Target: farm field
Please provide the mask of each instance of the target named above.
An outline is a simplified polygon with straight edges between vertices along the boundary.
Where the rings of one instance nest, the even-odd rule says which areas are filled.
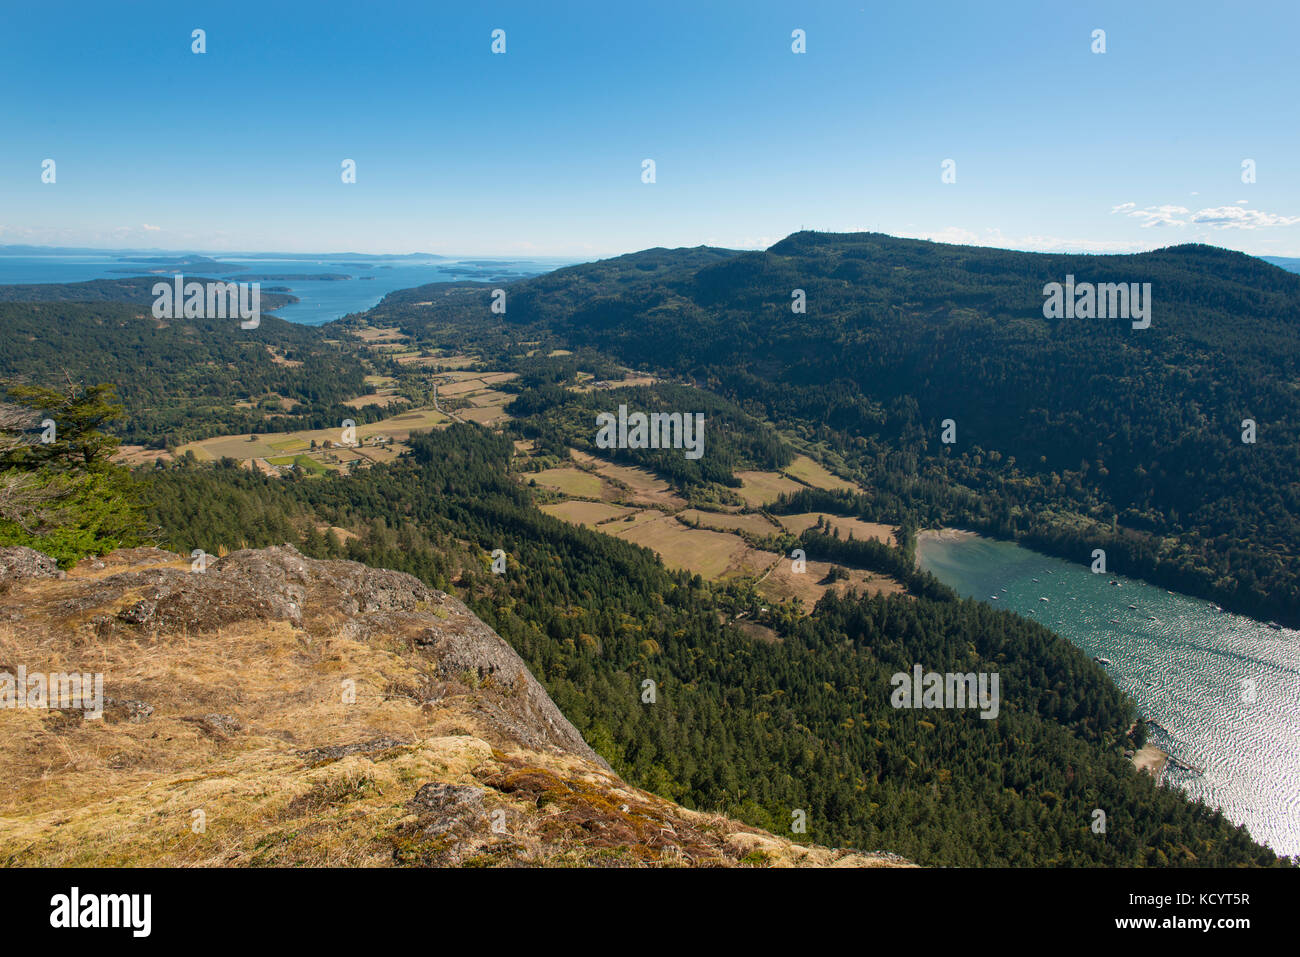
[[[612,525],[619,537],[655,550],[669,567],[687,570],[713,580],[759,575],[778,558],[778,554],[753,549],[737,536],[728,533],[689,528],[670,515],[659,513],[649,521],[632,523],[628,530],[621,530],[621,522]]]
[[[751,507],[772,504],[782,494],[795,492],[804,487],[800,483],[777,472],[765,471],[738,471],[734,474],[743,482],[741,488],[736,490],[742,499]]]
[[[758,586],[759,592],[775,603],[795,598],[801,599],[806,612],[830,589],[841,595],[853,589],[863,594],[898,594],[904,591],[901,584],[885,576],[858,569],[847,569],[850,578],[829,584],[822,583],[831,570],[831,563],[807,561],[804,573],[794,573],[792,560],[787,556],[782,558],[777,566]]]
[[[734,513],[705,511],[687,508],[678,513],[679,518],[689,523],[707,528],[744,531],[759,536],[778,534],[782,531],[781,527],[763,515],[752,513]]]
[[[542,511],[571,523],[583,525],[590,528],[594,528],[604,523],[616,522],[634,513],[635,509],[606,503],[568,500],[563,502],[551,503],[540,506]],[[612,532],[610,528],[600,529]]]
[[[560,467],[527,474],[527,478],[535,480],[537,484],[554,489],[564,494],[577,498],[600,499],[605,486],[599,477],[583,470],[571,467]]]
[[[206,461],[229,457],[241,460],[253,458],[271,458],[311,451],[311,441],[316,441],[319,448],[328,440],[331,444],[341,442],[342,428],[330,429],[304,430],[282,433],[249,434],[221,436],[188,443],[178,449],[177,454],[182,455],[191,450],[199,460]],[[450,420],[432,408],[407,412],[372,423],[356,425],[356,437],[359,443],[373,435],[383,435],[398,443],[407,439],[412,431],[425,430],[443,425]]]
[[[601,476],[611,479],[627,487],[627,500],[635,504],[667,506],[674,509],[686,507],[686,500],[675,494],[667,483],[648,470],[632,466],[618,465],[571,448],[570,453],[575,462],[581,465],[594,468]]]
[[[893,536],[898,526],[865,522],[858,519],[813,512],[776,516],[778,520],[788,531],[798,534],[815,525],[819,519],[825,518],[833,528],[838,529],[841,537],[846,539],[850,534],[857,540],[874,540],[887,544],[894,544],[895,540]]]
[[[859,491],[858,487],[852,483],[840,478],[829,471],[819,463],[805,455],[799,455],[782,471],[787,475],[814,487],[834,491],[838,490]]]

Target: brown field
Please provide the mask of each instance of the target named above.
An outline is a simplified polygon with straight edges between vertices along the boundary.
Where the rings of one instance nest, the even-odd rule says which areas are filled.
[[[472,407],[467,409],[457,410],[456,415],[465,420],[486,426],[493,425],[502,420],[509,418],[501,405],[481,407]]]
[[[569,386],[569,390],[584,393],[596,391],[598,389],[614,389],[635,386],[646,386],[655,384],[657,380],[650,376],[630,376],[617,380],[605,380],[598,387],[594,381],[585,381],[580,385]],[[588,375],[587,380],[594,378]]]
[[[792,570],[792,561],[786,556],[758,587],[759,592],[771,601],[778,602],[798,597],[802,600],[804,610],[809,612],[830,586],[840,595],[854,589],[861,594],[894,594],[904,592],[901,584],[883,575],[855,569],[848,569],[850,577],[828,586],[820,583],[830,571],[831,563],[807,561],[805,573],[795,574]]]
[[[760,536],[779,534],[782,530],[780,526],[763,515],[754,513],[743,514],[733,513],[722,513],[692,509],[686,509],[678,513],[678,518],[690,523],[697,523],[706,528],[744,531]]]
[[[658,509],[646,508],[644,509],[633,509],[630,514],[625,516],[621,519],[610,521],[602,525],[600,530],[609,534],[622,537],[629,531],[636,528],[660,520],[666,514]]]
[[[177,451],[181,455],[191,449],[200,460],[215,460],[227,456],[238,459],[269,458],[309,451],[312,439],[322,446],[326,440],[336,444],[341,438],[341,429],[303,430],[284,433],[259,433],[255,442],[249,434],[216,437],[186,444]],[[407,439],[412,431],[425,430],[446,424],[448,418],[432,408],[408,412],[372,423],[357,425],[356,432],[358,442],[372,435],[384,435],[398,442]]]
[[[786,474],[814,487],[829,490],[838,490],[859,491],[857,486],[836,476],[812,459],[803,455],[796,457],[792,463],[783,470]]]
[[[722,532],[687,528],[670,515],[661,515],[654,520],[632,524],[630,530],[619,532],[619,537],[656,551],[668,566],[694,572],[710,579],[719,580],[759,574],[777,558],[777,554],[750,549],[738,536]]]
[[[783,493],[798,491],[803,485],[777,472],[765,471],[736,471],[736,475],[742,482],[742,486],[737,492],[749,506],[767,505],[775,501]]]
[[[489,389],[473,393],[464,397],[477,406],[483,407],[492,406],[503,406],[514,399],[513,395],[494,390]]]
[[[141,465],[152,465],[156,460],[161,459],[165,462],[172,462],[172,455],[164,449],[151,449],[138,445],[121,445],[110,459],[114,462],[130,467]]]
[[[597,476],[574,467],[559,467],[535,473],[525,473],[525,479],[533,479],[540,485],[557,490],[566,495],[583,498],[600,499],[606,484]]]
[[[368,343],[375,343],[383,341],[401,341],[406,339],[405,335],[397,328],[369,327],[353,330],[352,334]]]
[[[606,503],[569,500],[540,506],[542,511],[571,523],[593,528],[603,523],[615,522],[636,510]]]
[[[734,627],[753,639],[772,644],[778,644],[783,641],[772,628],[758,623],[746,620],[733,622]]]
[[[623,495],[630,503],[665,506],[676,509],[684,507],[687,502],[675,494],[667,483],[648,470],[637,467],[618,465],[592,456],[580,451],[571,449],[570,454],[578,464],[594,467],[600,475],[622,483],[628,490]]]
[[[401,396],[390,392],[379,392],[372,394],[367,394],[346,400],[342,403],[352,408],[359,408],[371,405],[386,407],[404,401]]]
[[[779,520],[784,527],[797,535],[815,524],[819,518],[825,518],[846,538],[851,532],[855,539],[862,540],[872,539],[891,545],[896,544],[892,534],[897,530],[897,526],[866,522],[853,518],[849,518],[814,512],[778,516]]]
[[[465,377],[457,376],[458,381],[448,384],[440,384],[438,390],[439,396],[453,396],[472,393],[485,389],[485,385],[479,376]]]

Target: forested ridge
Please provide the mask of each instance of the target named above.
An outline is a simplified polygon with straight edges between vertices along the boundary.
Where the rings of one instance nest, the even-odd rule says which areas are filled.
[[[795,233],[764,252],[738,253],[715,249],[653,250],[561,270],[507,286],[507,315],[490,315],[486,290],[432,286],[387,299],[374,311],[417,338],[433,329],[598,350],[632,365],[699,383],[819,446],[827,459],[852,470],[873,493],[869,518],[922,525],[961,524],[1084,563],[1096,547],[1107,549],[1111,569],[1205,597],[1248,614],[1300,626],[1300,277],[1247,255],[1196,244],[1125,256],[1056,255],[938,244],[878,234]],[[1078,283],[1152,283],[1151,327],[1135,330],[1127,319],[1044,319],[1044,286],[1069,275]],[[955,420],[956,443],[940,443],[943,420]],[[793,291],[806,295],[806,313],[792,312]],[[1257,442],[1242,442],[1247,418],[1256,424]],[[437,310],[413,306],[435,299]]]
[[[106,301],[90,303],[57,301],[0,302],[0,380],[58,385],[68,377],[80,382],[113,383],[128,414],[119,431],[124,441],[161,449],[213,435],[251,431],[265,432],[295,428],[336,427],[345,416],[361,422],[380,410],[347,408],[342,402],[365,391],[364,374],[354,349],[328,343],[318,329],[295,324],[264,313],[256,330],[240,330],[238,319],[154,319],[148,305]]]

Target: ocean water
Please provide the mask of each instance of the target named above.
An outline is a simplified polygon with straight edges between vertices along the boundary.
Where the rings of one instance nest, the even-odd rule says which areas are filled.
[[[927,535],[917,544],[920,565],[961,594],[1034,618],[1092,656],[1109,658],[1108,673],[1137,702],[1142,713],[1160,725],[1151,732],[1152,742],[1204,774],[1167,766],[1165,780],[1211,805],[1219,806],[1232,822],[1245,824],[1253,837],[1281,854],[1300,855],[1300,631],[1271,629],[1266,623],[1216,610],[1212,603],[1135,581],[1113,571],[1094,575],[1087,564],[1072,564],[1016,545],[975,536],[939,539]]]
[[[301,301],[281,307],[275,314],[291,322],[318,325],[375,306],[387,293],[435,282],[470,280],[502,283],[547,272],[571,262],[555,259],[503,260],[479,259],[437,259],[419,260],[375,258],[353,262],[326,257],[307,259],[258,259],[210,254],[213,259],[243,268],[237,271],[196,265],[182,271],[187,275],[247,282],[244,277],[265,275],[290,276],[294,278],[259,281],[264,292],[271,287],[285,287]],[[65,283],[148,274],[162,266],[119,255],[0,255],[0,284]],[[320,274],[347,275],[347,280],[322,280],[309,277]],[[152,253],[158,257],[172,254]]]

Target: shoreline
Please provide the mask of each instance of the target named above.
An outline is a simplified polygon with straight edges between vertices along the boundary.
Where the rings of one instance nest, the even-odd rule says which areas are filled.
[[[954,542],[979,537],[978,533],[972,531],[950,527],[945,527],[936,529],[924,529],[917,532],[914,560],[915,568],[921,569],[920,552],[922,543],[927,541],[940,542]]]
[[[1138,773],[1147,773],[1154,777],[1157,784],[1162,782],[1164,772],[1169,762],[1170,754],[1153,744],[1149,742],[1139,750],[1133,753],[1130,759]]]

